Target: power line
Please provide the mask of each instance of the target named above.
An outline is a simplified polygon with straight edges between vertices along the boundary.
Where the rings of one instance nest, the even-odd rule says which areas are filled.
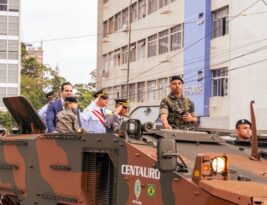
[[[261,60],[255,61],[251,63],[236,67],[233,68],[228,70],[227,72],[229,73],[234,71],[237,70],[247,67],[267,61],[267,58]],[[164,86],[160,88],[154,89],[151,91],[158,91],[165,88],[169,87],[169,85],[165,86]],[[188,83],[193,82],[198,80],[195,79],[193,80],[185,80],[184,83]],[[150,91],[152,90],[148,90],[141,93],[145,94],[152,92]],[[134,97],[138,95],[138,94],[136,91],[134,95],[130,95],[130,97],[134,96]],[[117,94],[117,92],[114,92],[110,93],[110,92],[107,94]],[[117,98],[109,98],[109,100],[113,100]],[[205,77],[202,79],[206,79],[209,77]],[[135,89],[135,91],[137,90],[139,89]]]
[[[42,40],[25,42],[26,43],[39,43],[40,41],[47,42],[58,41],[67,40],[71,40],[75,39],[93,37],[106,35],[103,33],[98,33],[96,34],[89,34],[74,36],[67,37],[63,37],[47,39]],[[170,24],[168,25],[156,26],[150,27],[146,27],[134,29],[130,30],[133,32],[138,31],[142,31],[152,29],[163,28],[168,27],[172,27],[177,25],[179,24]],[[267,11],[261,11],[263,12],[258,12],[247,14],[243,14],[239,15],[240,17],[244,16],[248,16],[253,15],[263,14],[267,13]],[[199,20],[195,20],[193,21],[187,21],[180,24],[189,24],[198,23],[199,21]],[[119,30],[114,32],[111,34],[121,33],[125,33],[125,31],[124,31]],[[200,20],[203,21],[204,22],[213,21],[213,19],[208,19],[204,20]],[[229,18],[233,18],[237,16],[235,15],[233,16],[226,16]],[[219,17],[218,19],[220,19]]]
[[[172,55],[169,59],[171,59],[185,51],[194,46],[201,41],[207,37],[213,34],[211,33],[213,32],[210,32],[204,36],[193,43],[191,44],[187,47],[183,49],[179,52],[176,54]],[[252,4],[248,7],[240,12],[235,16],[231,19],[230,18],[229,22],[233,20],[246,11],[251,8],[255,5],[260,1],[262,0],[258,0]],[[161,62],[153,66],[149,69],[145,71],[140,74],[136,75],[128,80],[132,81],[131,80],[137,77],[140,77],[140,75],[144,75],[143,74],[148,72],[156,68],[163,63]],[[218,26],[215,31],[216,31],[224,26],[222,25],[220,26]],[[126,84],[124,83],[126,82],[122,83],[122,84]]]
[[[231,52],[237,51],[241,49],[245,48],[251,45],[254,45],[258,43],[262,43],[262,42],[267,40],[267,38],[266,38],[251,42],[250,43],[239,46],[234,47],[229,49],[221,50],[226,52],[220,52],[213,55],[201,57],[202,58],[196,57],[198,58],[193,58],[187,61],[185,61],[185,63],[178,65],[172,68],[167,69],[168,70],[172,70],[176,68],[181,68],[187,65],[191,65],[196,63],[201,62],[206,59],[212,57],[218,57],[226,55],[230,53]],[[187,71],[194,70],[194,72],[196,68],[198,68],[199,67],[193,67],[195,68],[187,69]],[[120,77],[113,78],[110,80],[114,80],[121,79],[121,75]],[[135,74],[139,77],[140,74],[141,76],[143,72]],[[156,73],[154,72],[151,74],[149,74],[149,78],[150,77]],[[234,58],[229,58],[227,61],[227,62],[232,60]],[[209,67],[217,65],[217,63],[213,65],[209,65],[211,66]],[[243,54],[249,54],[250,52],[246,53]],[[218,64],[221,64],[225,62],[225,61],[221,63]],[[166,70],[166,69],[164,70],[165,72]],[[205,68],[201,69],[202,70]],[[160,73],[162,72],[161,70]],[[260,46],[259,48],[261,48]],[[159,73],[158,71],[157,73]],[[124,84],[123,82],[122,84]],[[196,59],[198,60],[195,60]],[[194,60],[196,61],[193,61]]]

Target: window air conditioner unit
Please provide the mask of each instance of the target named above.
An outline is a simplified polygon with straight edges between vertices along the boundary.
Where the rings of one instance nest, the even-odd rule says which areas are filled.
[[[104,70],[106,69],[101,69],[100,72],[100,76],[103,77],[107,77],[108,75],[108,71]]]
[[[128,25],[126,24],[125,23],[122,27],[122,31],[125,32],[129,31],[128,30]]]

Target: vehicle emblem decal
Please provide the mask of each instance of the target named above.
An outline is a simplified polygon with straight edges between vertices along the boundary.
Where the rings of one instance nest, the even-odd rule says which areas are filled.
[[[148,184],[147,187],[147,196],[150,197],[155,197],[156,193],[156,186],[153,184]]]

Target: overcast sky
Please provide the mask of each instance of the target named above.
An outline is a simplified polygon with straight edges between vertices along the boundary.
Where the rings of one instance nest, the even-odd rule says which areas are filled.
[[[21,37],[23,42],[30,43],[43,40],[44,58],[44,64],[48,64],[53,67],[59,66],[60,74],[72,83],[87,83],[90,81],[89,74],[96,66],[96,35],[79,38],[74,38],[70,40],[62,40],[46,41],[52,39],[58,39],[88,35],[97,34],[97,0],[34,0],[22,0],[21,13]],[[34,44],[39,45],[39,43],[35,43]]]

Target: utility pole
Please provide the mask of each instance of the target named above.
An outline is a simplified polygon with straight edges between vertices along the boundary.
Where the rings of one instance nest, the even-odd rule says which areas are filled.
[[[130,50],[131,42],[131,22],[132,24],[131,20],[132,21],[131,15],[132,7],[132,0],[130,0],[129,19],[128,26],[129,24],[128,29],[128,53],[127,68],[127,79],[126,92],[126,96],[128,100],[130,96],[129,95],[129,82],[130,66],[130,54],[131,48]]]

